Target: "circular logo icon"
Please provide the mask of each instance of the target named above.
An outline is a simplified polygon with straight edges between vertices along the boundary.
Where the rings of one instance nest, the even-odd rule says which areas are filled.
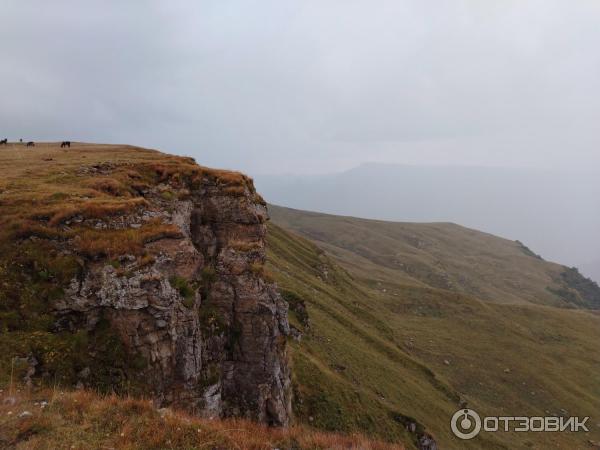
[[[461,439],[468,440],[473,438],[478,435],[481,429],[481,419],[477,412],[470,409],[460,409],[452,416],[451,423],[451,428],[454,435]]]

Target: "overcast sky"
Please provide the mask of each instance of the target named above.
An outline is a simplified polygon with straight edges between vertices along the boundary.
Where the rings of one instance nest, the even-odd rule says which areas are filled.
[[[451,164],[598,168],[600,164],[600,4],[597,0],[409,1],[344,0],[178,1],[120,1],[2,0],[0,35],[0,134],[11,139],[61,140],[65,139],[136,144],[194,156],[202,164],[246,170],[252,174],[289,172],[313,173],[343,170],[367,161],[424,164]]]

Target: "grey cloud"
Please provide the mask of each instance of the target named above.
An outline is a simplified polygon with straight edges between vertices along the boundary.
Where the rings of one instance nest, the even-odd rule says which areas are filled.
[[[511,151],[524,153],[523,159],[511,157],[504,164],[531,164],[532,158],[542,160],[546,150],[564,152],[552,164],[573,164],[573,152],[581,164],[598,163],[596,126],[600,110],[599,83],[600,55],[595,49],[600,37],[598,2],[530,1],[484,2],[462,0],[436,2],[410,1],[263,1],[201,2],[29,1],[7,0],[3,6],[3,25],[0,29],[2,103],[0,114],[4,134],[42,139],[74,139],[130,142],[195,155],[205,163],[262,172],[290,170],[313,172],[345,168],[371,159],[404,162],[406,157],[419,160],[410,147],[412,142],[428,148],[420,162],[431,162],[431,158],[454,159],[456,164],[486,164],[485,141],[493,149],[500,142],[511,140]],[[492,164],[502,163],[501,148],[489,159]],[[564,149],[565,136],[571,145]]]

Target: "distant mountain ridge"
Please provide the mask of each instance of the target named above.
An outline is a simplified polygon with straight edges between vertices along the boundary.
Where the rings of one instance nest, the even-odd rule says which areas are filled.
[[[344,172],[317,176],[255,176],[255,182],[258,190],[272,203],[305,210],[341,215],[395,221],[428,222],[453,222],[510,239],[523,241],[535,252],[546,259],[577,266],[584,262],[597,260],[600,250],[600,242],[595,238],[600,227],[600,177],[592,173],[573,173],[527,169],[459,166],[415,166],[369,163]]]

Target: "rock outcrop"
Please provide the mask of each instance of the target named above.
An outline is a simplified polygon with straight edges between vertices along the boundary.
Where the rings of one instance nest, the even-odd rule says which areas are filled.
[[[138,381],[146,385],[159,407],[170,406],[180,407],[207,417],[241,416],[274,425],[288,425],[291,412],[290,370],[287,363],[286,337],[289,333],[287,305],[264,269],[267,212],[265,202],[255,193],[251,180],[240,174],[242,181],[232,186],[213,176],[196,176],[193,181],[173,179],[141,188],[145,203],[131,212],[103,218],[72,217],[78,226],[102,231],[120,230],[124,233],[139,233],[158,224],[170,226],[169,231],[144,240],[143,249],[136,255],[127,253],[101,258],[87,258],[80,274],[72,279],[63,296],[52,304],[56,331],[84,329],[91,332],[102,324],[117,333],[126,350],[127,357],[140,359]],[[102,175],[110,175],[110,166]],[[74,239],[87,239],[84,234]]]

